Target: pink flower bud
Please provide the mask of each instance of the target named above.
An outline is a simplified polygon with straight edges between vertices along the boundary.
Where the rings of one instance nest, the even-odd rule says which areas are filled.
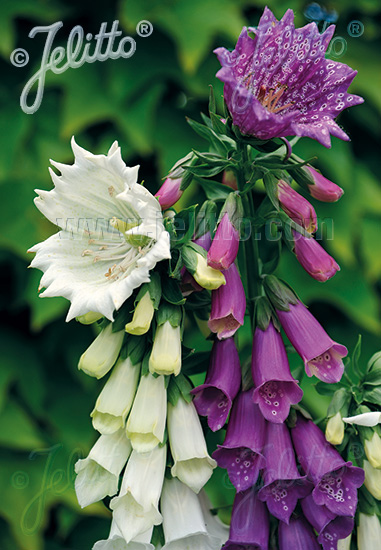
[[[161,206],[162,210],[168,209],[172,206],[179,200],[183,193],[184,192],[180,189],[182,178],[175,178],[167,177],[164,182],[158,191],[155,195],[159,202]]]
[[[340,199],[344,192],[344,190],[334,183],[326,178],[319,172],[310,166],[306,166],[302,168],[310,173],[309,174],[314,179],[314,184],[308,185],[309,192],[314,198],[323,202],[334,202]]]
[[[224,270],[229,268],[234,261],[237,255],[239,247],[239,232],[230,221],[228,213],[226,213],[219,224],[207,256],[209,266],[219,270]]]
[[[291,187],[288,183],[283,180],[279,180],[278,185],[278,198],[283,209],[290,218],[309,232],[314,233],[317,229],[317,222],[316,213],[312,205],[303,197]]]
[[[295,250],[294,251],[299,262],[304,269],[315,279],[321,282],[325,282],[336,274],[340,269],[339,265],[335,261],[314,238],[307,238],[293,230]]]

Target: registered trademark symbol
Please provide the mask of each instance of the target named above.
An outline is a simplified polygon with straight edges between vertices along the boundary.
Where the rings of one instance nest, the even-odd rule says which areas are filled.
[[[136,29],[137,34],[142,37],[147,37],[151,35],[153,31],[153,27],[152,23],[147,20],[142,20],[137,24]]]
[[[348,24],[347,29],[348,34],[352,37],[361,37],[364,32],[364,25],[361,21],[355,20],[353,20]]]

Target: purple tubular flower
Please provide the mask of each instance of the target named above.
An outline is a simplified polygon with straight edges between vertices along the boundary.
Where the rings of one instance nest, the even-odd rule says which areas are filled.
[[[253,401],[258,404],[262,414],[269,422],[281,423],[285,421],[289,413],[290,405],[298,403],[302,398],[303,392],[294,379],[291,374],[285,349],[281,335],[270,320],[267,330],[263,331],[258,326],[255,330],[253,342],[252,365],[252,375],[256,388],[253,394]]]
[[[232,412],[228,423],[226,435],[223,445],[218,445],[218,449],[212,455],[220,467],[227,469],[229,477],[231,481],[238,491],[243,491],[253,486],[256,482],[259,474],[259,470],[264,467],[264,459],[262,453],[262,449],[265,442],[265,434],[266,426],[265,421],[257,405],[252,402],[252,390],[239,393],[233,405]]]
[[[208,230],[205,234],[196,239],[193,239],[193,242],[198,245],[205,249],[207,251],[209,250],[212,243],[212,239],[211,235],[209,231]]]
[[[269,532],[269,519],[266,507],[257,497],[256,489],[253,487],[245,491],[236,494],[233,506],[230,528],[229,539],[223,549],[226,550],[268,550]]]
[[[289,304],[289,311],[283,311],[277,310],[278,317],[288,338],[298,353],[304,361],[306,373],[310,377],[314,375],[321,380],[328,383],[334,383],[340,381],[344,371],[344,367],[342,358],[346,356],[348,352],[346,347],[335,342],[331,339],[320,324],[302,303],[299,300],[295,305]]]
[[[212,268],[220,270],[225,270],[229,268],[235,260],[239,247],[239,232],[230,221],[228,213],[225,213],[222,218],[219,224],[207,256],[208,264]]]
[[[193,389],[191,392],[195,397],[193,402],[199,415],[208,417],[208,425],[212,431],[216,431],[222,428],[225,423],[233,402],[239,390],[241,382],[241,372],[238,352],[232,337],[222,341],[216,340],[213,345],[210,363],[206,378],[205,383]]]
[[[162,210],[166,210],[175,204],[182,196],[183,192],[180,188],[182,180],[182,178],[175,178],[167,177],[164,182],[158,191],[155,195],[159,202],[161,206]]]
[[[322,545],[324,550],[337,550],[337,541],[346,538],[353,531],[354,525],[354,521],[352,517],[337,516],[328,510],[327,506],[317,506],[311,494],[301,501],[302,510],[306,518],[318,533],[318,542]]]
[[[312,480],[315,486],[312,494],[315,504],[324,505],[336,515],[353,517],[356,511],[357,501],[357,490],[364,482],[364,471],[360,468],[352,466],[352,462],[345,462],[336,449],[326,441],[324,434],[313,422],[299,415],[296,425],[291,431],[294,447],[301,465],[308,478]]]
[[[239,327],[243,325],[246,306],[246,300],[244,288],[236,265],[233,263],[224,273],[226,283],[216,290],[212,291],[212,299],[211,312],[208,324],[209,329],[216,334],[219,339],[223,339],[233,336]]]
[[[317,229],[317,220],[316,213],[312,205],[286,182],[283,180],[279,180],[277,188],[277,195],[283,209],[288,216],[307,231],[313,234]]]
[[[304,166],[303,169],[309,172],[309,174],[314,180],[314,184],[308,185],[309,191],[312,197],[323,202],[334,202],[340,199],[344,192],[342,188],[326,178],[319,172],[310,166]]]
[[[320,550],[320,546],[317,540],[312,528],[303,517],[297,517],[290,520],[289,524],[282,522],[279,523],[278,537],[279,543],[279,550]]]
[[[344,140],[350,139],[333,120],[343,109],[364,102],[361,97],[347,93],[347,89],[357,73],[346,65],[325,58],[325,52],[334,32],[334,25],[331,26],[321,35],[315,23],[311,23],[300,29],[295,29],[293,10],[287,10],[282,20],[278,22],[270,10],[266,7],[257,28],[243,28],[234,51],[230,52],[224,48],[214,50],[222,66],[216,75],[224,84],[224,96],[234,123],[243,134],[254,136],[262,140],[294,135],[314,138],[327,147],[331,145],[330,134]],[[253,39],[248,33],[255,34]]]
[[[324,282],[333,277],[340,268],[336,262],[313,237],[308,238],[293,230],[294,242],[294,251],[299,262],[309,275],[320,282]]]
[[[266,465],[263,476],[264,478],[264,485],[259,494],[260,500],[265,501],[271,514],[284,522],[289,523],[290,518],[296,506],[298,499],[305,497],[312,491],[313,487],[311,483],[307,481],[306,476],[301,476],[298,471],[291,439],[288,428],[285,424],[275,424],[269,423],[267,426],[266,441],[266,445],[264,449],[264,454]]]

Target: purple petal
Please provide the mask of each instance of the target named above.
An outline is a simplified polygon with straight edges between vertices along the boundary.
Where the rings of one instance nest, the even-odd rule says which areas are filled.
[[[219,224],[207,256],[208,261],[208,265],[217,270],[227,270],[235,260],[239,249],[239,232],[233,225],[229,219],[228,213],[225,213]]]
[[[257,454],[245,447],[234,448],[230,449],[223,446],[218,446],[218,449],[213,453],[213,457],[221,468],[225,468],[228,472],[228,475],[231,482],[238,491],[244,491],[254,485],[257,481],[260,469],[264,467],[264,463],[262,455]]]
[[[312,494],[317,505],[324,505],[332,512],[337,515],[344,516],[354,516],[357,505],[357,489],[364,483],[364,472],[361,468],[353,467],[351,462],[347,462],[341,467],[325,474],[315,488]]]
[[[303,392],[296,382],[268,381],[254,391],[253,396],[254,402],[258,404],[263,415],[268,421],[278,423],[283,423],[287,418],[289,414],[291,404],[296,404],[303,398]]]
[[[274,516],[285,523],[289,523],[290,518],[296,506],[299,499],[305,497],[311,490],[311,488],[300,480],[278,480],[267,486],[262,488],[259,494],[260,499],[266,502],[269,512]]]
[[[323,546],[323,550],[337,550],[337,542],[342,539],[344,539],[349,536],[352,532],[354,528],[354,522],[353,518],[339,516],[329,523],[318,536],[318,542]]]
[[[205,384],[194,389],[191,393],[197,393],[193,402],[199,415],[202,416],[207,416],[208,425],[212,431],[220,430],[225,423],[230,410],[232,401],[224,392],[213,386]]]
[[[320,550],[320,548],[314,533],[311,527],[303,517],[295,517],[290,520],[289,524],[280,521],[278,534],[279,546],[279,550]]]
[[[333,277],[340,268],[336,262],[313,237],[307,238],[293,230],[294,242],[294,247],[295,254],[299,262],[306,272],[316,280],[324,282]]]

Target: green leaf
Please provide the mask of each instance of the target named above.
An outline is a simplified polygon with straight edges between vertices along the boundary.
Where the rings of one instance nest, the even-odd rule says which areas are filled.
[[[231,193],[231,188],[221,183],[216,181],[210,180],[197,176],[196,175],[195,179],[199,184],[202,188],[205,193],[206,197],[210,200],[215,201],[226,200],[227,196]]]
[[[351,399],[351,395],[348,389],[344,388],[339,388],[341,389],[336,390],[334,394],[330,404],[328,408],[327,415],[328,418],[335,416],[337,412],[342,411],[342,416],[346,416],[348,411],[348,406]]]
[[[186,301],[181,292],[178,282],[171,278],[164,277],[162,281],[162,286],[163,296],[167,302],[176,305],[183,305]]]
[[[196,211],[197,205],[192,205],[177,214],[174,219],[174,225],[176,233],[175,243],[177,247],[191,240],[195,231],[196,215]]]

